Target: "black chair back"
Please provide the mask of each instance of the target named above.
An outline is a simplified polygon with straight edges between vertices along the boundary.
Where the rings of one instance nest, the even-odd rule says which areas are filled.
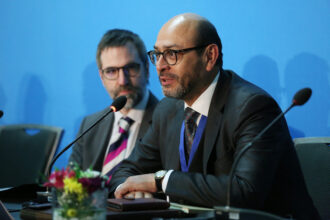
[[[329,220],[330,218],[330,145],[330,137],[310,137],[306,138],[298,138],[294,139],[295,146],[297,153],[301,166],[308,191],[322,219]]]
[[[20,124],[16,125],[12,125],[0,126],[0,187],[14,187],[26,184],[36,184],[41,177],[47,175],[46,170],[50,163],[50,162],[54,155],[59,144],[63,131],[63,129],[57,127],[32,124]]]

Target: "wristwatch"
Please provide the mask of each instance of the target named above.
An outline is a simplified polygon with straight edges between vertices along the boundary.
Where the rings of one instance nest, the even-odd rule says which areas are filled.
[[[156,172],[154,176],[156,185],[158,192],[162,192],[163,191],[162,188],[162,181],[167,172],[167,170],[160,170]]]

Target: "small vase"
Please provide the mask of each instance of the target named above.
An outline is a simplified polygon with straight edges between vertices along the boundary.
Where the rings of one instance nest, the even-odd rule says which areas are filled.
[[[56,220],[106,220],[106,201],[108,194],[107,188],[97,190],[90,194],[85,194],[84,196],[78,195],[67,194],[62,191],[57,190],[53,188],[52,192],[53,198],[52,197],[53,211],[53,219]]]

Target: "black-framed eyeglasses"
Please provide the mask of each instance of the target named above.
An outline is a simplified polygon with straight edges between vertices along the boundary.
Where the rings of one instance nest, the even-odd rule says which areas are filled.
[[[110,80],[114,80],[118,79],[119,74],[119,70],[122,69],[125,75],[131,77],[136,77],[140,72],[140,64],[138,63],[132,62],[120,67],[108,67],[104,69],[102,69],[102,72],[105,77],[106,78]]]
[[[168,65],[175,65],[177,62],[178,58],[177,54],[182,53],[188,52],[188,51],[201,49],[207,46],[208,45],[201,45],[203,46],[199,46],[188,48],[178,50],[168,49],[162,52],[152,50],[148,52],[148,55],[151,61],[155,66],[156,64],[160,58],[161,54],[163,57],[163,58]]]

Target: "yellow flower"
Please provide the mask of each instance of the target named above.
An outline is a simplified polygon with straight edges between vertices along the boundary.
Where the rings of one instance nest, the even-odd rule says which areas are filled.
[[[66,211],[68,212],[66,213],[68,217],[73,217],[77,216],[77,210],[72,208],[70,208]]]
[[[78,198],[78,201],[80,201],[85,197],[86,193],[83,188],[82,184],[78,182],[76,178],[71,178],[65,177],[63,183],[64,181],[64,190],[66,194],[76,194]]]

